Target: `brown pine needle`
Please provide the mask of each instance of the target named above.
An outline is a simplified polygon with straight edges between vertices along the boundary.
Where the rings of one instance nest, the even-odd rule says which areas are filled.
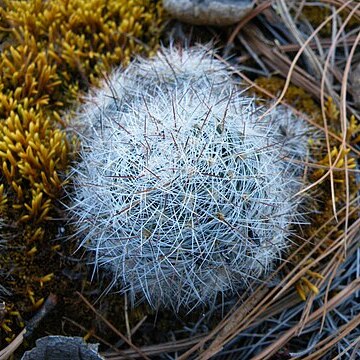
[[[79,292],[76,292],[78,295],[82,300],[106,325],[117,335],[128,345],[144,359],[149,360],[151,359],[137,347],[124,335],[109,321],[95,309],[93,305]]]

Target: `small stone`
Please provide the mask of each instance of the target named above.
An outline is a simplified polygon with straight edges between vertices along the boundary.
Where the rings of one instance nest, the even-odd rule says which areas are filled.
[[[102,360],[105,359],[98,354],[98,344],[88,344],[84,342],[83,338],[79,337],[51,336],[47,336],[36,340],[36,347],[29,351],[25,352],[21,360]]]
[[[234,24],[240,21],[254,6],[254,1],[250,0],[163,0],[163,4],[166,11],[167,11],[175,18],[182,21],[196,25],[205,25],[226,26]]]

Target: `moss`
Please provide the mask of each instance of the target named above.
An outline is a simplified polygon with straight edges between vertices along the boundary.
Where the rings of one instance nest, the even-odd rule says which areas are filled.
[[[39,306],[50,291],[61,291],[56,285],[62,277],[58,245],[50,240],[54,239],[58,229],[50,221],[56,213],[56,206],[61,195],[68,163],[74,150],[73,140],[67,136],[66,128],[72,105],[78,102],[82,93],[100,80],[113,66],[126,65],[135,54],[150,55],[157,46],[162,27],[163,13],[160,2],[147,0],[39,0],[17,1],[3,0],[0,7],[0,38],[2,50],[0,56],[0,131],[1,213],[16,229],[7,243],[7,247],[0,252],[0,266],[6,275],[4,281],[12,288],[13,296],[5,306],[26,316]],[[1,340],[12,338],[23,321],[9,315],[0,322],[8,326],[1,329]]]
[[[287,102],[298,110],[312,117],[317,118],[321,117],[321,109],[311,96],[303,89],[291,84],[285,94],[285,98]],[[255,83],[262,88],[275,95],[275,96],[279,96],[283,89],[285,84],[285,80],[277,76],[273,76],[269,78],[265,77],[260,77],[255,80]],[[264,98],[264,94],[259,91],[254,91],[260,98]]]
[[[23,210],[22,220],[39,222],[45,219],[53,201],[58,195],[61,185],[60,174],[65,171],[68,159],[69,147],[63,127],[65,121],[61,114],[64,105],[68,105],[78,100],[79,90],[86,90],[115,65],[126,64],[134,53],[150,53],[157,43],[161,25],[161,7],[155,2],[143,0],[122,1],[88,0],[76,0],[72,1],[60,0],[48,1],[32,0],[30,1],[6,1],[0,13],[1,17],[0,25],[2,30],[3,48],[0,59],[0,154],[4,176],[15,199],[14,204],[17,210]]]
[[[325,4],[321,4],[317,5],[310,5],[302,7],[301,15],[306,18],[315,29],[330,16],[333,14],[333,10],[329,5]],[[329,21],[320,31],[320,35],[326,37],[330,37],[332,32],[332,21]],[[345,29],[350,30],[355,27],[359,25],[359,19],[353,16],[349,21]],[[351,11],[347,8],[345,8],[345,9],[338,14],[343,22],[349,15]]]

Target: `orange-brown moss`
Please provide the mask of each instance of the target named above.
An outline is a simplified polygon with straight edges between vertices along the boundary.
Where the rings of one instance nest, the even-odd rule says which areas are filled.
[[[309,93],[308,93],[303,89],[291,84],[285,94],[285,99],[287,102],[298,110],[320,121],[321,119],[321,110],[318,104],[314,100]],[[260,77],[255,80],[255,83],[262,88],[275,95],[276,96],[280,95],[284,87],[285,83],[284,79],[276,76],[272,76],[271,78],[264,77]],[[259,96],[259,98],[263,98],[266,96],[260,91],[255,91],[255,94]]]
[[[161,7],[155,2],[144,0],[118,1],[92,0],[56,0],[52,1],[32,0],[30,1],[5,1],[4,7],[0,9],[3,44],[3,50],[0,57],[0,119],[0,154],[3,173],[9,185],[10,192],[15,198],[14,205],[17,210],[23,211],[22,220],[42,221],[50,210],[53,199],[57,198],[61,184],[60,174],[66,169],[69,146],[64,132],[61,128],[65,122],[60,115],[64,105],[70,104],[78,99],[79,90],[87,90],[88,86],[95,83],[114,65],[126,64],[134,53],[149,53],[156,46],[161,24]]]
[[[334,13],[332,9],[328,4],[323,3],[323,4],[314,5],[314,4],[309,5],[302,8],[301,15],[304,18],[315,28],[319,26],[323,22],[330,16]],[[332,32],[332,23],[330,20],[320,31],[320,35],[326,37],[330,37]],[[348,30],[358,25],[360,20],[353,16],[349,21],[346,27]],[[348,7],[339,13],[341,20],[343,21],[349,16],[350,12]]]
[[[61,269],[56,268],[55,263],[48,264],[58,251],[57,244],[51,243],[57,228],[49,222],[61,193],[67,166],[73,150],[73,139],[69,139],[66,132],[67,116],[73,104],[79,101],[80,94],[99,81],[113,66],[126,65],[135,54],[149,55],[156,48],[161,31],[163,19],[162,9],[159,1],[143,0],[37,0],[21,1],[3,0],[0,6],[0,38],[2,50],[0,56],[0,198],[1,215],[8,220],[13,229],[6,250],[2,249],[0,253],[0,268],[6,275],[6,285],[11,288],[16,306],[10,302],[6,306],[16,311],[20,308],[22,314],[31,312],[39,306],[50,290],[56,291],[56,283],[61,275]],[[13,336],[7,330],[21,326],[21,321],[9,315],[0,322],[8,340]]]

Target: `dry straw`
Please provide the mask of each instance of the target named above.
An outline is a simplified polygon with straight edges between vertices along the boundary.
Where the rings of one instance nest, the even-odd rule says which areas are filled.
[[[358,188],[359,170],[354,166],[359,159],[359,110],[354,106],[352,89],[349,80],[350,71],[359,59],[358,44],[360,40],[359,30],[360,4],[354,1],[322,0],[316,3],[308,1],[257,1],[257,6],[234,30],[229,39],[227,46],[241,56],[231,63],[219,57],[225,66],[232,66],[235,73],[264,96],[278,98],[281,103],[303,117],[323,134],[322,145],[316,160],[306,162],[313,184],[321,198],[321,214],[313,216],[313,224],[291,250],[287,259],[275,272],[281,276],[281,282],[272,288],[264,284],[259,285],[251,295],[245,294],[217,325],[204,333],[194,326],[188,338],[139,348],[148,355],[182,359],[239,359],[301,358],[309,360],[320,359],[354,359],[359,357],[360,319],[358,308],[360,262],[359,243],[359,197]],[[107,359],[119,360],[135,356],[135,352],[129,348],[122,354],[114,352],[105,354]],[[248,71],[268,77],[251,81]],[[282,81],[274,78],[274,74],[282,76]],[[299,295],[305,298],[303,302]]]

